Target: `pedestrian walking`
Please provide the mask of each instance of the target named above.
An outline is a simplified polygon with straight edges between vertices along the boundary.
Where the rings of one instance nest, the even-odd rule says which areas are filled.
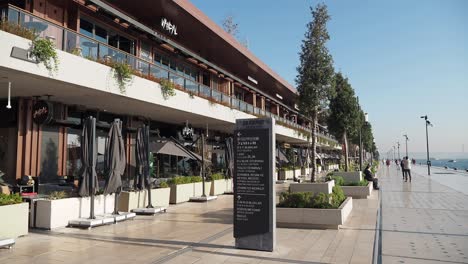
[[[404,160],[406,159],[402,158],[404,159],[400,161],[400,165],[402,173],[402,177],[404,181],[405,178],[405,175],[406,173],[404,169]]]
[[[408,180],[408,176],[409,176],[409,180],[411,183],[411,163],[408,158],[407,156],[406,156],[403,161],[404,161],[403,164],[404,164],[403,168],[405,173],[404,172],[405,176],[405,182],[409,181]]]

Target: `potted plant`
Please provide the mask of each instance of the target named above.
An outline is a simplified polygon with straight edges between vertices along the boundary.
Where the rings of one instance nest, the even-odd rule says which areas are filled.
[[[47,229],[49,230],[67,226],[70,220],[86,217],[89,217],[90,209],[90,197],[74,197],[70,194],[63,191],[57,191],[49,193],[47,199],[39,200],[35,203],[35,209],[31,211],[32,226],[34,227]],[[96,215],[108,214],[113,212],[115,195],[103,195],[102,193],[94,196],[94,210]]]
[[[344,193],[347,197],[351,197],[355,199],[365,199],[369,196],[370,196],[373,188],[372,183],[371,181],[370,184],[367,180],[355,181],[345,181],[343,177],[337,176],[333,176],[331,177],[335,180],[336,184],[342,188]]]
[[[277,226],[281,227],[304,228],[325,228],[338,229],[347,219],[352,209],[352,197],[345,197],[345,196],[340,186],[334,186],[332,194],[322,193],[300,192],[297,193],[285,192],[280,195],[280,200],[276,212]]]
[[[28,234],[28,218],[29,208],[28,203],[23,203],[20,195],[16,194],[6,194],[0,193],[0,215],[2,218],[0,225],[0,237],[7,237],[14,238],[26,235]]]
[[[225,193],[227,190],[227,185],[225,177],[222,173],[215,173],[210,176],[211,180],[211,188],[210,195],[219,195]]]
[[[193,177],[189,176],[177,176],[167,181],[167,183],[170,187],[170,202],[171,204],[175,204],[189,201],[191,197],[195,196],[195,186],[194,182],[191,181]],[[199,180],[201,186],[201,176]],[[197,178],[193,180],[198,180],[198,178]]]

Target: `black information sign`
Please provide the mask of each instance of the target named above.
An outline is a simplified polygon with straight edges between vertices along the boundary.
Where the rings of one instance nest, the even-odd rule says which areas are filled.
[[[239,238],[255,235],[266,234],[272,232],[272,172],[273,168],[272,133],[272,119],[244,119],[237,121],[237,128],[234,135],[234,237]]]

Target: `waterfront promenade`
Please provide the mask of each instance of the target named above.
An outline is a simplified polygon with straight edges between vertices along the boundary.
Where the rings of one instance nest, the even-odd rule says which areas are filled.
[[[378,173],[382,187],[379,193],[374,191],[369,199],[353,199],[354,208],[349,219],[340,230],[309,230],[277,228],[277,250],[273,253],[235,249],[232,234],[232,196],[220,196],[218,200],[204,204],[200,203],[187,203],[170,207],[168,213],[154,217],[146,216],[139,216],[133,221],[87,230],[65,228],[54,231],[33,231],[27,236],[19,239],[12,250],[0,249],[0,263],[372,263],[375,243],[377,259],[384,263],[468,263],[468,196],[442,184],[423,174],[428,172],[425,167],[417,167],[413,169],[413,179],[411,183],[402,181],[401,173],[394,166],[382,168]],[[285,187],[277,184],[278,190]],[[379,235],[375,242],[376,229]],[[382,212],[378,218],[378,207]]]
[[[427,166],[415,166],[412,171],[413,177],[412,182],[403,182],[401,171],[397,171],[395,165],[389,168],[385,167],[380,172],[380,180],[382,184],[381,193],[381,257],[383,263],[468,263],[468,196],[438,182],[445,182],[452,184],[451,176],[458,176],[458,172],[433,168],[432,172],[433,176],[427,176]],[[447,181],[441,181],[445,176]]]

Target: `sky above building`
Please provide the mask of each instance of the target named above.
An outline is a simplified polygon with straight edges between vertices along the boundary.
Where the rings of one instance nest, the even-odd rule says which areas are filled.
[[[428,115],[434,126],[429,128],[430,150],[434,152],[451,152],[460,154],[463,148],[468,151],[468,0],[421,0],[417,1],[397,0],[380,1],[362,0],[337,0],[324,2],[328,5],[331,20],[328,25],[330,39],[328,46],[334,60],[335,69],[347,76],[355,91],[365,112],[369,113],[369,120],[373,126],[375,139],[380,152],[384,156],[399,140],[403,152],[405,144],[403,134],[408,134],[409,139],[408,146],[410,152],[426,152],[425,124],[420,115]],[[296,68],[299,62],[298,54],[305,31],[305,26],[311,19],[309,6],[314,6],[320,1],[290,0],[235,0],[191,0],[194,4],[218,24],[228,15],[232,15],[239,25],[240,39],[248,44],[249,49],[258,57],[289,82],[295,86]]]

